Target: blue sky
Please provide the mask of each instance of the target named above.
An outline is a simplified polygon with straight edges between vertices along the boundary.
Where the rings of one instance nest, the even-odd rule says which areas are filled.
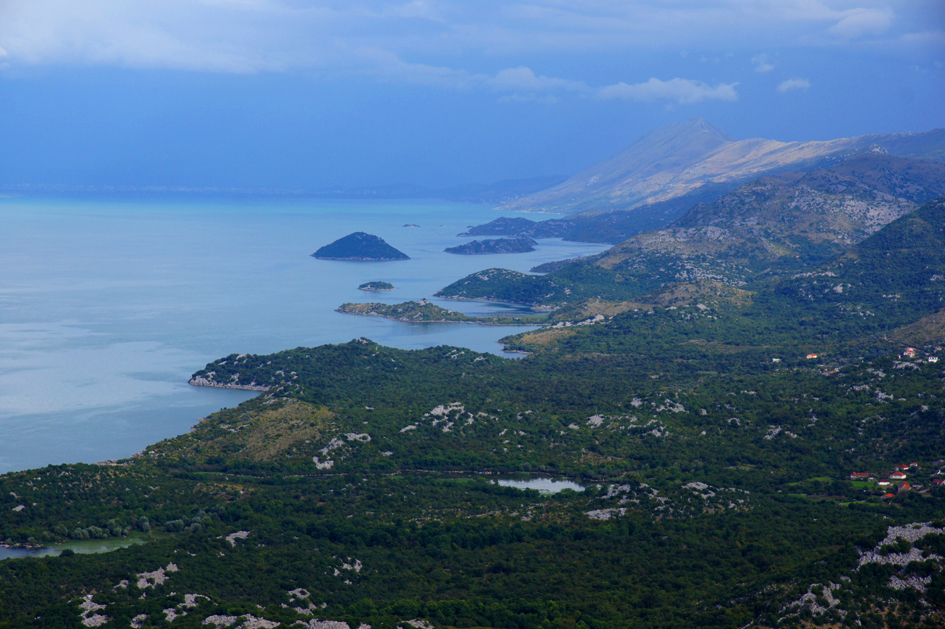
[[[409,183],[435,187],[555,174],[571,175],[618,151],[644,133],[668,123],[702,116],[738,138],[763,137],[781,140],[818,140],[865,134],[921,131],[945,126],[945,2],[938,0],[535,0],[531,2],[239,0],[0,0],[0,188],[22,185],[207,187],[279,190],[315,190],[333,187]]]

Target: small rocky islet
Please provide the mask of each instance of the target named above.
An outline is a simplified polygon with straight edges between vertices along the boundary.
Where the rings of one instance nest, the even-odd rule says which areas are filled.
[[[359,290],[372,292],[379,291],[391,291],[395,289],[394,285],[390,283],[382,281],[371,281],[358,285]]]

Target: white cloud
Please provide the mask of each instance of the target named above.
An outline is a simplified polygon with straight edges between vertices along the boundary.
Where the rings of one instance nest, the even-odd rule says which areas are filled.
[[[498,91],[506,91],[532,93],[560,90],[576,92],[586,92],[590,89],[582,82],[568,80],[543,76],[536,76],[532,70],[526,67],[517,67],[519,68],[506,69],[499,72],[492,78],[488,80],[489,86]]]
[[[538,103],[548,105],[558,104],[559,100],[556,96],[548,94],[544,95],[530,94],[520,94],[516,93],[503,96],[497,100],[502,103],[509,102]]]
[[[777,88],[777,92],[783,94],[789,91],[796,90],[806,91],[810,88],[810,84],[807,79],[799,78],[794,78],[783,81]]]
[[[765,73],[772,70],[776,67],[769,62],[766,54],[762,54],[756,56],[751,59],[751,63],[755,66],[755,72],[761,73]]]
[[[702,82],[679,78],[664,81],[651,77],[647,82],[630,85],[623,82],[602,88],[597,93],[597,97],[601,99],[617,99],[647,102],[658,100],[671,100],[683,104],[689,104],[707,100],[736,101],[738,96],[734,88],[738,83],[722,84],[712,87]]]
[[[893,18],[893,13],[889,8],[879,9],[872,9],[858,8],[843,13],[842,19],[827,30],[831,34],[844,39],[852,39],[868,35],[880,35],[891,29]]]
[[[588,93],[593,90],[582,82],[537,75],[529,68],[523,66],[501,70],[494,76],[479,73],[475,74],[446,67],[409,63],[402,60],[388,51],[373,49],[363,49],[357,52],[359,59],[356,72],[389,81],[461,90],[483,88],[508,93],[499,100],[524,102],[529,101],[550,104],[557,102],[554,92]]]

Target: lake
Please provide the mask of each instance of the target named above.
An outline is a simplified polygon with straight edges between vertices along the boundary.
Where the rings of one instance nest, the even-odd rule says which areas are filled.
[[[0,560],[4,559],[34,557],[59,556],[64,550],[69,549],[78,554],[95,554],[107,552],[134,545],[147,543],[149,539],[142,536],[113,538],[79,541],[68,541],[40,549],[11,548],[0,546]]]
[[[455,234],[502,215],[485,205],[434,201],[330,201],[287,199],[198,199],[161,197],[131,198],[0,198],[0,270],[0,473],[68,462],[91,462],[126,457],[159,440],[183,433],[210,412],[237,405],[255,393],[187,386],[190,374],[216,359],[234,352],[264,354],[295,347],[344,342],[360,337],[407,350],[449,344],[502,355],[497,339],[528,328],[448,324],[410,324],[333,312],[341,303],[372,301],[390,303],[429,298],[436,290],[470,273],[494,266],[526,271],[539,263],[600,252],[607,246],[543,239],[534,253],[458,257],[442,250],[468,240]],[[312,251],[356,230],[376,234],[412,258],[401,262],[350,262],[314,260]],[[440,305],[472,315],[509,314],[529,311],[509,304],[431,300]],[[363,293],[356,286],[373,279],[393,283],[396,291]],[[524,215],[536,220],[552,215]]]
[[[536,490],[544,494],[552,494],[557,493],[566,489],[570,489],[579,492],[583,491],[586,487],[570,481],[562,480],[557,480],[550,478],[533,478],[529,479],[499,479],[493,482],[501,486],[512,487],[518,489],[529,489]]]

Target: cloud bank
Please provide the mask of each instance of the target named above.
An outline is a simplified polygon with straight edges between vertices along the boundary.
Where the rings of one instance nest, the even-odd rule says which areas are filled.
[[[429,63],[433,57],[491,56],[566,53],[584,54],[708,45],[724,41],[733,48],[746,47],[763,40],[769,45],[796,45],[825,38],[848,41],[885,34],[900,37],[930,29],[915,6],[941,0],[685,0],[669,3],[659,0],[553,0],[460,2],[455,0],[163,0],[5,0],[0,3],[0,44],[14,64],[85,64],[240,73],[302,69],[340,73],[361,71],[359,50],[381,50],[416,62]],[[771,65],[763,60],[755,62],[759,72]]]
[[[668,100],[675,101],[681,104],[691,104],[706,100],[736,101],[738,97],[734,88],[738,83],[726,84],[720,84],[713,87],[699,81],[676,78],[667,81],[651,78],[647,82],[630,85],[623,82],[603,88],[597,94],[598,98],[648,102],[659,100]]]

